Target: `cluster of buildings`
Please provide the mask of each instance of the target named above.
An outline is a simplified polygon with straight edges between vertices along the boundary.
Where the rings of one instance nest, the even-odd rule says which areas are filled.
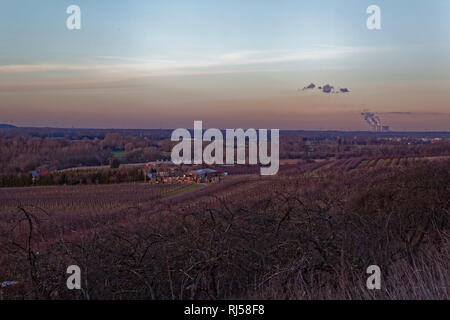
[[[224,176],[228,175],[228,173],[223,171],[210,168],[199,168],[191,166],[181,165],[175,165],[171,162],[167,161],[161,161],[159,162],[151,162],[146,164],[144,168],[145,180],[151,183],[216,183],[221,181]]]

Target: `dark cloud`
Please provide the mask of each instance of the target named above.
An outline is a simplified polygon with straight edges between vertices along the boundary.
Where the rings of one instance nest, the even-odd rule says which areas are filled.
[[[317,86],[313,83],[310,84],[302,89],[298,89],[298,91],[301,91],[313,89]]]
[[[351,91],[347,88],[340,88],[335,90],[335,87],[329,84],[327,84],[323,86],[317,86],[313,83],[310,84],[302,89],[298,89],[298,91],[311,90],[316,88],[324,93],[332,93],[336,94],[343,93],[348,93]]]
[[[327,84],[323,87],[322,91],[325,93],[331,93],[334,88],[334,87],[328,84]]]

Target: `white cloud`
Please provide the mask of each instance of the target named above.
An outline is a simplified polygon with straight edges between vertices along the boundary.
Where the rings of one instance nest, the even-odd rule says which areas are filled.
[[[0,65],[0,74],[6,74],[27,73],[42,72],[65,71],[91,70],[92,70],[92,66],[75,65],[53,64],[26,64],[22,65]]]
[[[327,46],[316,46],[310,49],[291,51],[240,51],[210,56],[206,56],[191,58],[133,58],[127,57],[105,56],[98,57],[96,61],[88,64],[79,65],[75,64],[54,64],[6,65],[0,66],[0,74],[32,73],[39,72],[74,71],[97,71],[110,73],[121,72],[137,72],[140,74],[144,73],[151,75],[154,73],[161,75],[161,72],[188,71],[196,72],[203,71],[207,69],[257,65],[277,64],[301,61],[328,60],[337,59],[357,54],[383,50],[383,49],[371,47],[349,47]]]

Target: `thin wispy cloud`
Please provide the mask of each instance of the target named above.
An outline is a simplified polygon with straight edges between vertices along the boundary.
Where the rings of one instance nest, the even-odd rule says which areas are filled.
[[[164,75],[163,72],[186,71],[197,72],[216,68],[237,67],[287,63],[292,62],[339,59],[353,55],[382,50],[383,48],[363,47],[316,46],[310,49],[306,49],[293,51],[239,51],[215,55],[190,58],[168,58],[152,57],[148,58],[134,57],[100,56],[96,60],[89,63],[81,64],[50,64],[52,63],[21,65],[0,65],[0,74],[34,73],[38,72],[93,71],[112,73],[119,72],[134,72],[160,75]]]
[[[95,66],[81,65],[57,64],[46,63],[42,64],[34,64],[12,65],[0,65],[0,74],[7,74],[28,73],[45,72],[68,71],[73,71],[92,70]]]

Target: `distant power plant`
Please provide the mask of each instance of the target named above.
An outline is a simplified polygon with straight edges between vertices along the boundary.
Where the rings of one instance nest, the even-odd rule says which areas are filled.
[[[364,111],[360,114],[364,117],[364,119],[369,125],[372,131],[379,132],[386,132],[390,130],[390,126],[382,125],[381,119],[374,113],[368,111]]]

